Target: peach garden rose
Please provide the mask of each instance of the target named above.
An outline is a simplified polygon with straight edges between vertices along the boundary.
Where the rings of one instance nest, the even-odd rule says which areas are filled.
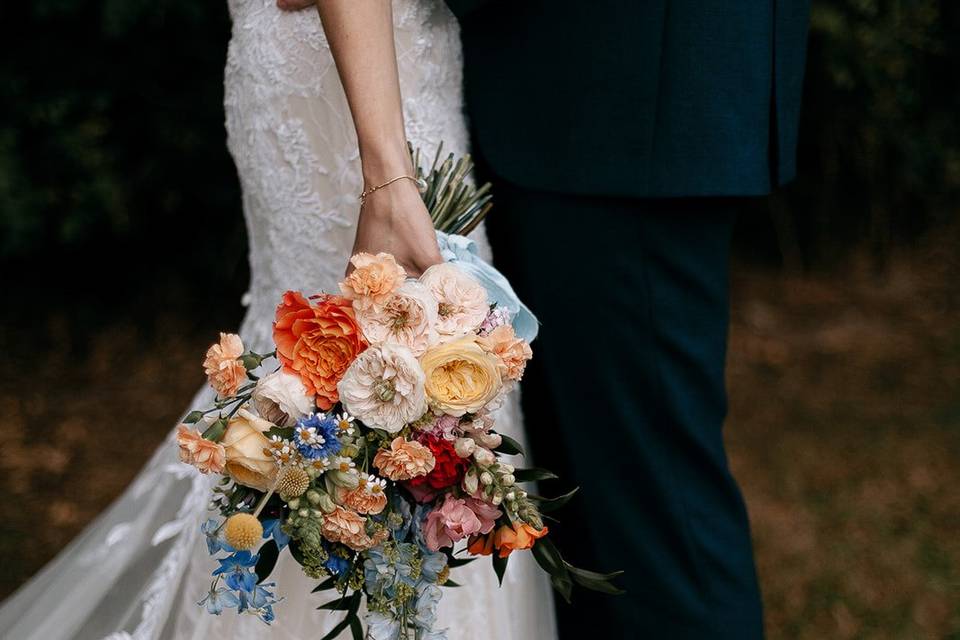
[[[264,433],[275,425],[241,408],[229,422],[221,442],[226,455],[225,472],[239,484],[262,491],[268,491],[275,481],[278,469],[270,450],[270,442]]]
[[[458,416],[476,412],[496,397],[502,386],[500,363],[497,357],[486,352],[478,343],[475,335],[462,338],[434,346],[422,356],[420,362],[426,377],[425,390],[431,406],[447,415]]]

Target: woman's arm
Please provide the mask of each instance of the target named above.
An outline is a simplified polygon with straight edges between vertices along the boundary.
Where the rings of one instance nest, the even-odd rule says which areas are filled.
[[[413,167],[407,150],[393,31],[391,0],[315,0],[351,111],[357,134],[365,190],[402,175],[413,175]],[[432,223],[414,182],[410,180],[399,180],[371,194],[361,209],[353,252],[390,252],[410,275],[417,276],[429,266],[442,261]]]

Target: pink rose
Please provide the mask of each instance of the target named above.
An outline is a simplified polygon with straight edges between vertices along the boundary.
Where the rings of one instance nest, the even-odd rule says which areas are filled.
[[[458,541],[472,535],[487,533],[491,531],[497,518],[501,515],[500,509],[472,498],[464,499],[448,494],[443,503],[428,515],[423,527],[426,545],[431,551],[436,551],[443,547],[451,547]]]

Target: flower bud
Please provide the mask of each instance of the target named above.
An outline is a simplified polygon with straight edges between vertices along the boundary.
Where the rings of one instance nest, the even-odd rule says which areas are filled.
[[[303,518],[305,518],[309,516],[310,510],[306,508],[302,508],[298,510],[298,515]]]
[[[515,476],[508,474],[501,477],[501,483],[506,486],[512,486],[515,482]]]
[[[477,447],[473,453],[474,459],[482,466],[490,466],[496,462],[496,457],[491,450],[481,447]]]
[[[503,499],[503,494],[499,491],[495,491],[491,501],[494,506],[497,506],[502,503]]]
[[[299,509],[300,505],[300,498],[296,498],[289,501],[287,505],[291,508],[289,509],[295,510]]]
[[[479,484],[479,480],[476,471],[471,468],[465,475],[462,483],[464,491],[472,495],[477,491]]]
[[[321,496],[319,503],[319,507],[323,512],[328,513],[333,512],[336,508],[336,506],[329,494],[323,493]]]
[[[500,462],[499,466],[500,466],[501,470],[507,473],[511,474],[515,471],[515,467],[512,465],[504,462]]]
[[[311,505],[318,505],[321,499],[321,495],[319,491],[311,490],[306,493],[306,498]]]
[[[511,491],[505,495],[505,499],[509,502],[511,502],[515,501],[516,497],[516,496],[515,492]]]
[[[476,451],[476,442],[471,438],[458,438],[453,445],[458,456],[462,458],[468,458]]]
[[[483,485],[487,486],[493,484],[493,476],[489,472],[485,471],[480,475],[480,481]]]
[[[355,470],[345,472],[337,470],[331,470],[326,473],[326,477],[330,479],[335,485],[348,489],[355,489],[359,484],[359,478]]]

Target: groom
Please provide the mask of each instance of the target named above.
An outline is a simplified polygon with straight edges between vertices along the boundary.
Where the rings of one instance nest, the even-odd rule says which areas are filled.
[[[576,565],[600,571],[623,569],[624,596],[606,596],[576,590],[572,606],[558,605],[560,637],[695,640],[754,640],[763,637],[761,601],[756,579],[747,516],[737,484],[728,469],[721,431],[726,409],[724,366],[728,319],[728,251],[732,225],[746,197],[763,195],[793,178],[809,0],[447,0],[462,24],[468,109],[475,153],[494,183],[497,205],[487,224],[497,263],[543,323],[523,388],[523,406],[534,458],[583,490],[565,509],[554,531]]]

